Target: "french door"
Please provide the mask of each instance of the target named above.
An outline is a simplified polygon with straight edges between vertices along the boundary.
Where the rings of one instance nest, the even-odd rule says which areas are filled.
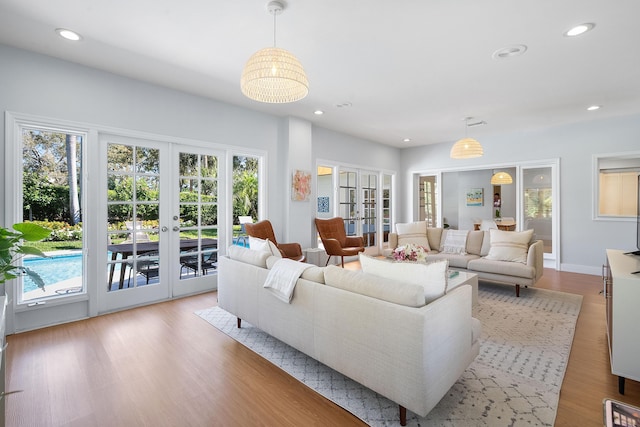
[[[215,288],[218,245],[218,216],[219,178],[223,176],[221,154],[205,148],[112,135],[103,135],[100,139],[100,151],[104,169],[102,186],[106,203],[102,213],[104,220],[104,245],[102,250],[105,270],[104,281],[100,286],[98,312],[106,312]]]
[[[344,219],[347,236],[355,235],[364,237],[365,253],[374,255],[378,253],[380,226],[378,210],[379,193],[378,188],[378,173],[361,170],[352,170],[340,167],[338,182],[338,215]]]

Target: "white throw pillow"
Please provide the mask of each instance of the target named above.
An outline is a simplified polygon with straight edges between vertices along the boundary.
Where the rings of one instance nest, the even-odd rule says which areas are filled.
[[[273,242],[268,239],[261,239],[254,237],[249,236],[249,245],[250,249],[260,251],[268,252],[272,255],[281,258],[282,256],[281,252]]]
[[[429,251],[431,250],[427,236],[427,225],[426,221],[417,221],[419,222],[405,223],[396,223],[396,229],[398,237],[398,246],[401,246],[409,244],[413,244],[425,247]]]
[[[373,258],[363,254],[359,254],[360,261],[363,272],[385,278],[420,285],[424,288],[425,299],[427,303],[439,298],[445,294],[447,289],[448,267],[448,260],[442,260],[429,263],[411,262],[394,262]]]
[[[443,236],[441,240],[440,252],[447,253],[455,254],[459,254],[466,255],[466,246],[468,234],[468,230],[456,230],[448,229],[443,231]]]
[[[519,232],[496,230],[492,229],[490,232],[490,240],[491,244],[489,252],[485,258],[489,260],[516,262],[526,264],[529,245],[533,233],[533,229]]]

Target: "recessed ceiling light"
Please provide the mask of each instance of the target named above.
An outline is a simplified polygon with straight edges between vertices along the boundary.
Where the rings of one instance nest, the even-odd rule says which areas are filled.
[[[404,142],[406,143],[411,142],[411,139],[409,138],[404,138],[403,141]]]
[[[349,108],[353,105],[352,104],[351,102],[343,102],[335,105],[337,106],[335,107],[340,108]]]
[[[527,45],[512,45],[497,50],[492,54],[492,58],[497,60],[513,58],[514,57],[519,56],[525,53],[527,49]]]
[[[588,111],[595,111],[600,109],[602,107],[599,105],[592,105],[587,108]]]
[[[316,115],[323,115],[324,113],[324,111],[320,110],[315,110],[314,113]]]
[[[571,28],[563,33],[564,35],[565,36],[570,37],[574,37],[585,33],[591,30],[595,27],[595,23],[584,23]]]
[[[79,34],[71,30],[66,29],[62,28],[58,28],[55,30],[58,35],[63,38],[72,41],[80,41],[82,38]]]

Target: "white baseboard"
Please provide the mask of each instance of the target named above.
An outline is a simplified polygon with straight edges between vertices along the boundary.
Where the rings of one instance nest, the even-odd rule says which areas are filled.
[[[562,263],[560,267],[560,271],[566,272],[570,272],[584,274],[599,276],[602,276],[602,266],[590,266],[570,264]]]

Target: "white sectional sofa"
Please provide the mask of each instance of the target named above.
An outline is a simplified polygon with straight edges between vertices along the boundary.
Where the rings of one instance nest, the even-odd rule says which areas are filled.
[[[347,270],[331,265],[327,267],[309,266],[296,282],[291,303],[284,302],[263,286],[270,270],[278,259],[268,253],[232,246],[227,255],[220,258],[218,269],[218,306],[238,317],[238,328],[244,320],[339,372],[399,404],[401,425],[406,424],[406,409],[425,417],[443,397],[479,352],[480,321],[472,317],[471,286],[462,285],[426,304],[424,286],[389,279],[359,271]]]
[[[452,269],[465,270],[472,273],[476,273],[482,279],[515,285],[516,295],[520,296],[520,286],[534,286],[543,274],[543,241],[533,239],[533,230],[519,232],[495,230],[479,231],[461,231],[455,230],[451,233],[467,233],[465,247],[447,246],[447,237],[448,229],[427,227],[426,221],[409,223],[396,223],[396,232],[389,233],[389,246],[385,253],[389,255],[398,247],[409,244],[419,245],[428,248],[427,260],[447,259]]]

